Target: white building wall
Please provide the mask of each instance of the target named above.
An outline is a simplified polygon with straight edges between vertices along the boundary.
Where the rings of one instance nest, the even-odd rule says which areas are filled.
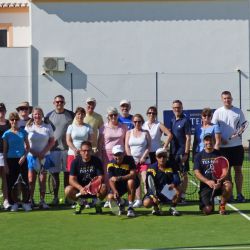
[[[31,42],[30,41],[30,32],[29,17],[29,13],[27,12],[19,12],[21,13],[16,12],[2,13],[0,11],[0,23],[12,23],[13,25],[13,47],[26,47],[30,46]]]
[[[242,108],[249,118],[247,111],[249,107],[249,19],[250,9],[248,0],[222,1],[198,1],[122,2],[116,3],[112,2],[60,3],[31,3],[33,58],[33,101],[44,107],[46,112],[52,109],[52,98],[59,93],[65,95],[69,109],[71,96],[70,87],[70,74],[73,73],[73,92],[74,106],[83,105],[83,100],[88,96],[95,96],[98,101],[97,111],[105,115],[106,107],[110,105],[118,106],[119,101],[124,98],[131,99],[133,113],[139,112],[144,114],[148,106],[156,103],[155,86],[155,72],[160,72],[158,82],[159,86],[158,101],[160,115],[164,109],[169,109],[172,100],[177,98],[183,100],[185,108],[202,108],[206,106],[213,108],[220,106],[220,93],[224,90],[230,90],[234,97],[234,102],[237,107],[239,102],[238,74],[235,70],[238,66],[244,74],[242,78]],[[66,73],[55,73],[51,76],[45,76],[41,75],[43,60],[45,56],[56,56],[65,57],[68,63]]]
[[[30,101],[30,91],[29,93],[30,85],[29,63],[30,59],[30,48],[0,48],[0,66],[1,64],[0,71],[0,102],[4,102],[6,106],[8,113],[11,112],[16,111],[15,108],[23,101]]]

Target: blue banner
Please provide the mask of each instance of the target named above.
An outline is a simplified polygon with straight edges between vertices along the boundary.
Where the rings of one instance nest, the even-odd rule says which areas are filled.
[[[192,126],[192,134],[194,134],[195,126],[199,124],[201,124],[201,115],[202,109],[197,109],[193,110],[183,110],[184,115],[190,119]],[[171,119],[174,118],[174,114],[172,110],[165,110],[164,112],[163,110],[164,125],[169,129],[171,129],[170,125],[171,123]],[[215,111],[213,110],[212,110],[213,112]]]

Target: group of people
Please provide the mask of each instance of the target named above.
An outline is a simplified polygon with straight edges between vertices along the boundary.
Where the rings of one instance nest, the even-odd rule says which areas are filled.
[[[125,200],[121,197],[127,192],[128,206],[127,217],[135,216],[134,208],[144,206],[148,208],[153,207],[152,214],[161,215],[160,203],[170,202],[170,215],[181,215],[176,209],[177,203],[185,200],[185,194],[188,184],[189,161],[191,142],[191,121],[183,114],[183,106],[181,100],[173,100],[172,107],[174,115],[169,128],[157,120],[157,110],[156,106],[150,106],[146,111],[147,120],[140,114],[130,115],[131,102],[123,99],[120,103],[120,113],[116,107],[108,107],[107,112],[107,122],[104,123],[102,116],[94,111],[97,103],[95,98],[89,97],[86,101],[86,108],[79,107],[73,112],[65,109],[65,98],[60,94],[53,99],[54,109],[45,116],[41,107],[31,107],[27,101],[22,103],[16,108],[17,112],[10,112],[8,121],[5,117],[6,109],[4,104],[0,102],[0,133],[1,137],[0,152],[0,172],[3,182],[4,208],[13,211],[18,211],[18,205],[11,200],[10,191],[20,172],[25,182],[29,185],[30,198],[22,203],[24,210],[30,211],[34,205],[34,192],[37,175],[45,161],[50,163],[49,170],[55,181],[52,204],[57,205],[59,201],[58,196],[60,181],[59,175],[62,170],[64,174],[65,197],[68,202],[76,202],[75,213],[79,214],[87,203],[88,197],[93,199],[92,205],[96,208],[97,213],[102,213],[101,200],[106,199],[104,206],[108,208],[113,200],[119,203],[119,213],[123,214],[125,210]],[[228,91],[224,91],[221,95],[223,106],[214,112],[209,108],[204,108],[201,114],[202,123],[195,128],[193,149],[194,159],[194,171],[196,176],[201,182],[199,194],[200,198],[200,209],[206,214],[210,214],[214,209],[213,199],[211,199],[212,191],[216,189],[215,195],[222,195],[220,206],[220,214],[226,214],[225,205],[228,200],[232,198],[232,190],[231,175],[226,176],[217,183],[212,177],[211,173],[214,159],[219,155],[225,156],[235,171],[235,179],[238,202],[244,202],[245,198],[242,194],[242,185],[243,181],[242,168],[244,153],[241,137],[237,136],[229,140],[240,124],[244,123],[245,117],[241,110],[232,105],[232,94]],[[45,202],[46,172],[39,175],[40,195],[39,208],[48,209],[49,205]],[[102,183],[98,194],[93,196],[86,191],[86,187],[94,177],[98,177]],[[167,183],[169,190],[175,191],[170,201],[164,194],[163,190]],[[152,184],[149,179],[153,180],[155,190],[152,194]],[[162,142],[162,134],[167,135]],[[180,172],[183,178],[180,180]]]

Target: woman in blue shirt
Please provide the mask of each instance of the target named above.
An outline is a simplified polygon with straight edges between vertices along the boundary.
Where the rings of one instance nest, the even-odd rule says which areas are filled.
[[[28,184],[28,170],[26,157],[28,152],[30,148],[28,140],[27,133],[23,128],[18,128],[18,121],[20,120],[19,116],[17,112],[13,112],[9,114],[9,119],[11,128],[4,133],[2,137],[3,138],[4,154],[4,159],[9,171],[8,184],[9,192],[16,181],[20,173],[21,173],[24,182]],[[18,204],[12,202],[11,196],[9,196],[11,205],[12,203],[11,211],[15,212],[18,211]],[[30,205],[27,200],[23,202],[22,206],[25,211],[30,211],[31,209]]]
[[[193,150],[194,154],[195,154],[202,151],[204,148],[203,138],[205,134],[209,133],[213,135],[215,141],[215,145],[214,148],[218,150],[219,150],[221,142],[221,132],[219,126],[216,124],[212,124],[211,119],[212,121],[212,110],[209,108],[205,108],[202,110],[201,117],[201,124],[197,125],[195,129],[194,139]]]

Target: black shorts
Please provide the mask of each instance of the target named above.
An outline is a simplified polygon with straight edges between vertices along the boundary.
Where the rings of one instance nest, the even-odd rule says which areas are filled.
[[[122,181],[124,180],[116,182],[116,184],[115,185],[119,195],[121,197],[126,193],[128,192],[127,183],[127,181]],[[135,190],[139,187],[140,183],[139,179],[137,177],[135,180]],[[110,192],[112,193],[112,189]]]
[[[244,158],[244,149],[242,145],[239,145],[239,146],[224,148],[220,148],[220,151],[222,155],[228,159],[230,166],[242,166]]]
[[[182,172],[188,172],[190,170],[189,163],[189,155],[187,160],[184,165],[185,166],[181,166],[180,161],[181,163],[181,158],[179,154],[175,155],[170,154],[169,159],[171,161],[175,161],[176,163],[179,167],[179,169],[178,170]]]
[[[213,190],[213,189],[207,186],[208,187],[203,187],[199,192],[199,196],[200,208],[202,211],[202,208],[209,205],[213,206],[214,204],[214,199],[213,199],[214,197],[222,195],[222,188],[218,189],[215,190],[212,200],[211,198]]]

